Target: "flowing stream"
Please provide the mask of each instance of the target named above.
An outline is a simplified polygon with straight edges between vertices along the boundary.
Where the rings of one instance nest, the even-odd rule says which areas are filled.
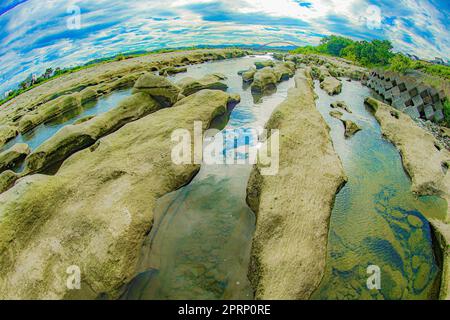
[[[330,97],[316,85],[318,108],[329,125],[334,146],[341,159],[349,181],[337,196],[331,218],[326,273],[320,287],[313,295],[312,299],[414,299],[435,298],[439,287],[440,272],[432,246],[432,235],[426,217],[443,218],[447,207],[445,201],[436,197],[415,198],[410,191],[411,181],[403,169],[399,153],[393,145],[382,137],[379,125],[364,103],[364,98],[370,95],[369,90],[358,82],[343,81],[343,91],[339,96]],[[156,206],[154,226],[142,250],[138,274],[126,289],[123,299],[252,299],[253,295],[247,276],[252,237],[255,226],[255,216],[246,203],[246,186],[252,168],[251,164],[231,165],[220,164],[210,165],[203,164],[200,171],[188,185],[159,199]],[[187,76],[198,78],[208,74],[221,73],[227,77],[228,92],[241,94],[241,101],[232,112],[224,130],[214,136],[231,136],[235,139],[225,139],[223,155],[236,154],[236,158],[245,159],[248,155],[248,148],[259,142],[246,131],[263,127],[275,108],[286,98],[288,89],[294,86],[293,79],[280,83],[276,91],[264,97],[254,97],[237,73],[268,57],[257,56],[208,63],[188,67],[188,72],[170,77],[173,82]],[[17,137],[4,146],[4,150],[16,143],[28,143],[33,151],[63,127],[85,117],[108,111],[130,94],[130,90],[121,90],[101,98],[79,110],[68,113],[39,126],[29,133]],[[352,111],[352,115],[344,112],[344,119],[351,119],[363,129],[353,137],[346,140],[342,122],[330,116],[330,102],[344,100]],[[380,269],[381,290],[368,290],[367,285],[369,265]]]
[[[54,135],[61,129],[66,126],[72,124],[78,120],[90,116],[95,116],[108,111],[117,106],[120,101],[131,94],[131,89],[127,89],[125,90],[121,90],[115,91],[96,100],[86,103],[83,107],[72,110],[51,119],[47,119],[45,123],[38,126],[32,130],[23,134],[20,134],[2,147],[0,151],[6,150],[14,145],[18,143],[24,143],[28,144],[31,150],[35,150]]]
[[[344,82],[342,95],[330,97],[316,85],[318,96],[317,106],[330,126],[332,139],[337,152],[341,158],[349,181],[337,196],[331,219],[326,274],[319,289],[313,295],[312,299],[410,299],[435,298],[439,287],[440,271],[433,251],[430,227],[424,216],[443,218],[446,208],[445,200],[435,197],[414,197],[410,191],[411,181],[403,169],[399,153],[391,143],[382,138],[380,127],[372,114],[364,107],[364,98],[370,95],[369,90],[358,82]],[[247,274],[255,217],[245,202],[246,188],[251,165],[203,165],[199,173],[190,184],[158,200],[154,226],[143,247],[138,274],[128,287],[122,298],[127,299],[253,299],[253,294],[247,278]],[[260,58],[246,58],[189,67],[188,76],[200,77],[206,74],[220,72],[228,77],[229,92],[240,93],[242,100],[232,113],[225,131],[264,125],[277,105],[285,99],[288,89],[294,85],[292,79],[279,85],[278,91],[256,103],[248,88],[244,87],[237,71],[247,68]],[[363,130],[350,139],[344,138],[344,129],[341,121],[330,116],[330,102],[343,99],[354,112],[343,116],[358,123]],[[380,269],[381,286],[380,290],[368,290],[367,283],[369,265]],[[224,152],[256,142],[246,141],[226,144]],[[176,75],[175,80],[187,75]]]
[[[123,298],[130,299],[252,299],[253,295],[247,276],[252,237],[255,226],[255,216],[246,203],[246,188],[252,165],[207,165],[203,164],[199,173],[190,184],[160,199],[157,205],[154,226],[144,247],[140,273],[131,283]],[[253,98],[249,87],[242,84],[242,79],[237,73],[252,66],[255,62],[267,58],[259,56],[212,63],[190,67],[188,75],[196,78],[213,73],[221,73],[227,76],[228,92],[241,94],[241,101],[232,112],[228,124],[222,133],[226,136],[236,134],[237,140],[226,139],[224,154],[235,151],[238,157],[245,157],[243,147],[257,143],[252,139],[246,139],[240,135],[245,135],[246,130],[264,126],[275,107],[285,99],[288,89],[294,85],[293,79],[280,83],[276,92],[268,96]],[[177,76],[174,80],[181,78],[187,74]]]
[[[349,181],[337,196],[331,218],[326,275],[319,289],[314,295],[313,299],[422,299],[435,298],[439,285],[440,273],[432,247],[432,237],[429,224],[424,216],[438,218],[444,218],[447,207],[445,200],[435,197],[416,197],[410,192],[411,182],[403,168],[400,155],[395,146],[383,138],[379,124],[364,104],[364,98],[370,95],[369,89],[356,82],[343,81],[343,91],[339,96],[330,97],[324,92],[316,80],[315,87],[319,98],[316,102],[319,110],[331,128],[331,134],[334,146],[343,163],[344,168]],[[353,114],[344,113],[343,119],[351,119],[363,129],[350,139],[344,138],[344,128],[341,121],[329,115],[331,103],[338,100],[345,101]],[[368,272],[368,266],[376,266],[380,269],[381,289],[368,290],[367,281],[374,271]]]

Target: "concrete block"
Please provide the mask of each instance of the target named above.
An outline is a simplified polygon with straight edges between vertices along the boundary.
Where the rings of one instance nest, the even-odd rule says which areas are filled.
[[[399,83],[398,85],[400,92],[404,92],[407,91],[407,88],[405,83],[403,82]]]
[[[418,89],[419,88],[415,87],[410,90],[409,91],[410,96],[413,97],[417,96],[419,93]]]
[[[403,110],[405,108],[405,104],[403,100],[404,99],[398,98],[394,98],[393,103],[392,101],[392,106],[397,109],[399,110]]]
[[[435,110],[443,110],[443,104],[439,101],[435,103],[434,102],[434,106],[433,104]]]
[[[443,120],[444,119],[444,115],[442,110],[437,110],[434,115],[434,120],[435,122],[439,122]]]
[[[432,97],[428,94],[424,97],[422,97],[423,100],[426,105],[428,104],[432,104],[433,102]]]
[[[404,112],[409,115],[412,119],[420,118],[420,114],[416,107],[412,106],[414,107],[409,107],[404,109],[403,112]]]
[[[423,101],[420,95],[415,95],[417,96],[413,96],[412,100],[415,107],[416,105],[416,107],[422,105],[423,103]]]
[[[399,95],[400,95],[400,90],[398,86],[394,86],[391,90],[393,96],[395,97]]]
[[[432,105],[428,105],[424,107],[425,118],[428,120],[432,120],[434,116],[435,111],[434,110]]]

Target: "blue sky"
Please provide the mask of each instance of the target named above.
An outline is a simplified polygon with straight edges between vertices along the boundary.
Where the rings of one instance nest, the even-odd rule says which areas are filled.
[[[392,41],[396,50],[416,54],[425,58],[442,57],[450,59],[449,21],[450,1],[426,0],[230,0],[73,0],[0,0],[0,93],[13,87],[31,73],[41,73],[48,67],[63,67],[81,64],[93,59],[111,55],[119,52],[207,44],[261,44],[274,41],[288,41],[300,45],[317,44],[322,36],[332,34],[344,35],[358,40],[387,39]],[[81,13],[79,28],[68,28],[78,8]]]

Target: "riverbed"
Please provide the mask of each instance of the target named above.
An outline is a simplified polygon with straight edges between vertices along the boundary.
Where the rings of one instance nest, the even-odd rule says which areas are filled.
[[[349,181],[337,196],[331,218],[330,227],[326,275],[320,287],[314,295],[313,299],[427,299],[436,298],[439,284],[440,272],[432,245],[432,235],[426,217],[441,219],[445,216],[447,206],[444,200],[436,197],[416,197],[410,192],[411,182],[402,165],[401,158],[397,149],[388,141],[383,138],[379,124],[364,104],[364,99],[371,94],[369,90],[358,82],[343,81],[343,92],[339,95],[330,97],[315,83],[316,92],[319,97],[316,102],[319,110],[331,128],[331,135],[335,149],[341,159]],[[351,114],[341,110],[344,114],[343,119],[351,119],[363,129],[350,139],[344,138],[344,128],[341,121],[328,115],[332,109],[329,104],[339,100],[345,101],[352,112]],[[369,290],[366,283],[372,272],[370,266],[378,267],[380,271],[381,288]]]
[[[54,135],[61,129],[66,126],[74,123],[79,120],[87,117],[96,116],[112,109],[117,106],[120,101],[131,94],[131,89],[126,89],[124,90],[118,90],[101,97],[97,100],[86,103],[83,107],[68,111],[51,119],[47,119],[46,122],[27,132],[19,135],[15,138],[11,140],[1,148],[1,151],[6,150],[15,144],[20,143],[27,143],[32,151],[33,151]]]
[[[253,299],[253,293],[247,277],[252,237],[255,226],[255,216],[246,203],[246,187],[252,167],[252,164],[238,165],[207,165],[203,164],[200,171],[189,185],[160,199],[156,208],[154,226],[143,249],[140,273],[130,285],[124,297],[130,299]],[[285,99],[288,89],[294,85],[293,79],[280,83],[276,92],[264,97],[254,97],[248,85],[244,85],[238,71],[248,69],[257,61],[269,59],[268,55],[211,63],[190,67],[187,75],[196,78],[213,73],[223,73],[227,78],[228,92],[241,94],[241,102],[235,107],[225,128],[219,135],[237,134],[237,139],[232,143],[225,143],[224,155],[236,150],[236,158],[245,158],[245,146],[254,146],[256,139],[246,139],[238,136],[249,130],[264,126],[275,107]],[[175,81],[185,76],[185,74],[171,78]]]

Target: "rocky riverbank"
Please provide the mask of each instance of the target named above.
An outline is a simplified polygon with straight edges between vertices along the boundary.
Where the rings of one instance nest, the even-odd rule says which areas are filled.
[[[193,133],[194,121],[202,121],[204,131],[213,119],[227,112],[229,103],[235,103],[234,98],[221,91],[203,90],[179,101],[171,108],[160,110],[132,123],[126,125],[119,130],[103,138],[90,148],[79,152],[68,158],[54,176],[33,175],[20,179],[12,189],[0,195],[0,248],[0,299],[118,298],[125,283],[132,279],[140,249],[145,236],[151,230],[155,201],[161,196],[177,189],[189,182],[199,169],[198,165],[173,165],[171,159],[172,144],[170,137],[173,130],[183,128]],[[69,290],[66,284],[69,276],[66,272],[75,266],[81,273],[81,290]]]
[[[328,126],[316,108],[311,76],[308,70],[300,70],[295,78],[296,86],[289,91],[287,99],[276,109],[266,127],[280,130],[280,168],[278,174],[273,176],[264,176],[260,174],[261,166],[256,164],[249,181],[247,193],[247,202],[257,216],[256,232],[254,237],[249,275],[257,299],[308,299],[321,281],[325,267],[329,220],[336,193],[346,180],[340,160],[333,149]]]
[[[433,226],[439,242],[439,248],[443,257],[443,269],[440,297],[446,299],[450,298],[450,258],[449,260],[450,229],[449,225],[450,221],[450,173],[448,169],[450,165],[450,152],[441,146],[434,136],[420,127],[407,115],[373,98],[367,98],[366,103],[373,108],[375,116],[382,128],[383,135],[395,145],[399,150],[401,154],[404,167],[408,173],[412,180],[412,191],[419,196],[428,195],[436,195],[444,198],[447,202],[448,208],[446,221],[437,221],[430,218],[430,221]]]
[[[75,108],[79,108],[89,101],[94,100],[113,91],[133,86],[136,80],[143,74],[150,71],[157,72],[171,68],[175,68],[212,61],[245,56],[247,51],[236,49],[217,49],[215,50],[200,50],[147,55],[131,59],[102,64],[54,79],[22,94],[1,106],[0,111],[0,147],[9,140],[15,137],[20,132],[26,132],[51,118]]]

